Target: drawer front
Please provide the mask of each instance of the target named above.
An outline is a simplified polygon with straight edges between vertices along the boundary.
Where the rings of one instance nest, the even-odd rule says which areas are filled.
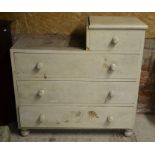
[[[17,76],[21,78],[43,78],[41,79],[50,78],[92,78],[90,79],[97,78],[103,79],[122,78],[135,78],[137,77],[139,61],[139,56],[137,55],[125,55],[103,54],[93,54],[95,53],[87,54],[75,54],[77,53],[69,54],[27,54],[15,53],[15,65]]]
[[[143,43],[144,37],[144,33],[146,32],[142,31],[138,30],[139,31],[133,30],[88,30],[87,41],[87,48],[90,50],[94,50],[109,51],[116,52],[120,51],[123,53],[129,52],[130,50],[130,53],[140,52],[141,44]]]
[[[116,104],[128,105],[126,106],[133,104],[137,102],[137,83],[135,82],[96,82],[76,81],[17,81],[18,91],[18,95],[19,103],[22,104],[34,104],[32,105],[39,104],[99,104],[108,105],[113,104],[118,105]]]
[[[44,128],[97,128],[132,128],[133,126],[134,115],[133,108],[131,107],[126,107],[128,108],[122,107],[94,107],[88,106],[84,107],[74,106],[56,106],[52,105],[54,106],[20,106],[19,109],[20,123],[21,127]]]

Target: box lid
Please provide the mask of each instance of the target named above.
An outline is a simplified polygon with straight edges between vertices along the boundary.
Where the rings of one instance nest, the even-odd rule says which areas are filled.
[[[91,29],[147,29],[148,27],[147,25],[137,18],[136,17],[122,16],[89,16],[88,21],[88,28]]]

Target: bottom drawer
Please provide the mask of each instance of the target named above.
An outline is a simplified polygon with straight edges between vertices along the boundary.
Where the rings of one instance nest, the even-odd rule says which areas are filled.
[[[22,127],[35,128],[79,128],[84,129],[84,128],[88,129],[88,128],[92,129],[103,128],[123,129],[129,128],[129,129],[133,127],[134,119],[134,107],[104,107],[82,106],[66,106],[55,105],[49,106],[41,105],[39,106],[20,106],[19,109],[20,125],[22,129]]]

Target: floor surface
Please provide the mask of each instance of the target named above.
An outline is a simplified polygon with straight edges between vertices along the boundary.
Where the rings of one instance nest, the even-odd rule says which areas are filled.
[[[155,142],[155,115],[145,115],[139,114],[138,116],[137,114],[136,120],[134,132],[135,132],[136,138],[138,142]]]

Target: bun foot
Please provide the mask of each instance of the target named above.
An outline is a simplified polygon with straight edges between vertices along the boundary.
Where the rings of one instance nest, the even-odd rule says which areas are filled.
[[[20,130],[20,135],[24,137],[28,136],[30,133],[30,131],[29,130],[23,129],[24,130]]]
[[[131,137],[133,134],[133,130],[125,130],[124,135],[127,137]]]

